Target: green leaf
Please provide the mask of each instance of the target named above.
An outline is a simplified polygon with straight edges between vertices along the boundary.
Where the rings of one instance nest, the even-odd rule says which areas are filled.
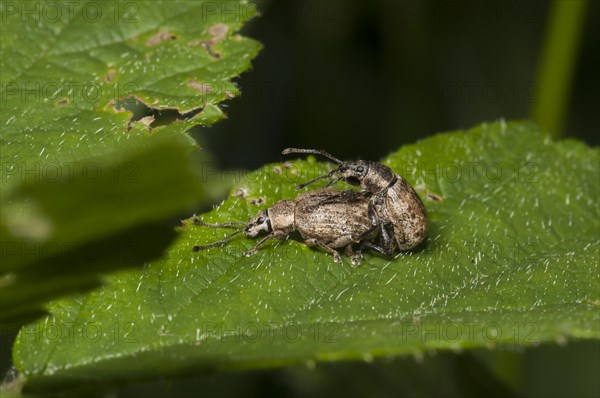
[[[29,182],[23,184],[7,198],[2,217],[2,263],[0,270],[2,285],[1,320],[15,321],[14,317],[37,311],[50,298],[73,291],[80,291],[98,285],[100,272],[121,268],[137,267],[147,261],[159,257],[176,236],[172,226],[163,221],[173,214],[194,205],[203,193],[200,177],[188,156],[191,146],[188,140],[170,138],[166,139],[150,139],[146,148],[124,154],[117,153],[90,159],[51,181]],[[84,174],[76,171],[87,170]]]
[[[2,261],[0,273],[2,327],[10,328],[39,316],[48,300],[67,293],[86,290],[99,285],[102,272],[141,265],[160,256],[176,236],[171,220],[179,213],[189,211],[209,196],[202,186],[201,167],[189,157],[196,144],[185,132],[194,126],[211,124],[225,117],[218,104],[240,93],[231,80],[248,68],[261,45],[236,33],[256,12],[254,5],[240,2],[164,1],[76,2],[72,3],[12,1],[1,3],[0,82],[0,124],[2,208]],[[132,104],[140,104],[145,113],[134,112]]]
[[[257,255],[247,258],[241,254],[257,242],[240,236],[223,246],[195,254],[191,247],[220,239],[228,232],[187,224],[164,260],[147,264],[143,271],[123,272],[107,278],[108,285],[85,296],[53,303],[50,317],[22,330],[14,348],[14,363],[28,378],[28,391],[73,388],[126,380],[219,369],[241,369],[293,363],[421,353],[437,349],[461,349],[501,345],[524,346],[569,338],[599,338],[599,214],[598,201],[600,152],[575,141],[554,142],[532,124],[500,122],[482,125],[469,131],[442,134],[401,149],[382,160],[416,187],[429,213],[429,238],[421,249],[389,259],[367,252],[362,265],[354,269],[346,257],[343,265],[334,263],[330,255],[293,239],[268,244]],[[297,196],[295,186],[332,168],[311,158],[288,165],[270,165],[246,176],[222,205],[200,218],[208,222],[246,220],[277,201]]]
[[[216,104],[239,94],[239,90],[230,80],[249,68],[251,60],[260,48],[259,43],[234,33],[257,12],[252,3],[221,1],[159,1],[111,2],[83,1],[68,4],[20,1],[2,2],[0,91],[3,106],[0,115],[3,175],[2,184],[5,189],[34,167],[34,162],[63,165],[69,162],[143,144],[148,136],[148,127],[142,123],[128,124],[131,114],[119,107],[126,98],[134,98],[150,107],[155,117],[159,111],[171,110],[181,116],[171,124],[171,130],[182,133],[197,124],[211,124],[225,116]]]

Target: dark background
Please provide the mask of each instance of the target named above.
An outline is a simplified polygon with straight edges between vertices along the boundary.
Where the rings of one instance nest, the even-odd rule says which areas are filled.
[[[530,118],[532,106],[540,99],[536,79],[550,5],[547,1],[322,1],[271,1],[258,3],[261,16],[248,23],[242,33],[263,43],[264,48],[253,62],[253,68],[237,80],[243,95],[227,103],[225,110],[229,118],[200,133],[200,140],[224,168],[256,169],[266,163],[281,160],[280,151],[287,146],[322,148],[343,159],[379,159],[403,145],[439,132],[469,128],[486,121]],[[600,123],[596,117],[600,87],[597,83],[599,60],[599,2],[592,1],[588,4],[564,127],[559,132],[562,137],[576,137],[596,146],[600,141]]]

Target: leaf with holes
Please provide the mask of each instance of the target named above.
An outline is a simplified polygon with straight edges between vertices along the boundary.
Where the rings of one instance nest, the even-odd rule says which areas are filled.
[[[191,126],[211,124],[225,117],[218,104],[240,93],[231,80],[248,68],[261,45],[236,33],[256,12],[255,6],[244,2],[158,1],[115,2],[80,1],[75,3],[13,1],[0,3],[2,17],[0,51],[0,124],[2,208],[2,265],[0,269],[0,285],[3,289],[0,320],[17,325],[39,314],[47,300],[55,296],[96,286],[101,272],[124,267],[140,266],[145,261],[159,257],[174,237],[173,226],[165,221],[201,202],[208,188],[202,186],[199,165],[187,158],[196,145],[185,133]]]
[[[0,115],[3,175],[2,184],[4,189],[18,182],[25,171],[48,164],[64,165],[83,158],[108,153],[116,149],[142,145],[149,134],[148,125],[152,126],[158,113],[169,114],[174,120],[169,127],[182,133],[194,125],[213,123],[224,116],[216,104],[240,94],[231,79],[250,67],[250,61],[260,49],[260,44],[236,33],[246,21],[256,14],[255,6],[246,2],[212,1],[154,1],[112,2],[82,1],[73,4],[14,2],[2,3],[2,29],[0,77],[1,83],[2,111]],[[132,101],[143,104],[139,122],[130,122],[131,114],[121,107]]]
[[[423,248],[388,259],[367,251],[361,267],[353,268],[347,258],[342,265],[333,262],[331,255],[292,239],[269,243],[253,257],[241,255],[257,242],[239,235],[220,247],[193,253],[193,246],[219,240],[228,232],[187,223],[165,259],[147,264],[143,271],[124,272],[108,278],[108,285],[85,296],[53,304],[50,316],[20,333],[14,352],[15,365],[27,376],[29,391],[89,386],[133,379],[218,369],[242,369],[311,361],[348,359],[416,353],[434,349],[460,349],[501,345],[521,346],[572,338],[600,338],[599,321],[598,222],[599,151],[574,141],[553,142],[532,124],[502,122],[482,125],[469,131],[442,134],[405,147],[382,160],[414,185],[428,210],[430,234]],[[309,160],[269,166],[247,175],[222,205],[199,218],[207,222],[244,221],[277,201],[297,196],[296,185],[330,170],[331,166]]]

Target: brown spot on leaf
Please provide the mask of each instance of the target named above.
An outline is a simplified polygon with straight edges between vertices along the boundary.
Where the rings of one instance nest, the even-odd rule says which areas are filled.
[[[286,170],[285,173],[287,175],[296,175],[298,174],[298,170],[295,168],[293,163],[289,161],[287,161],[282,164],[284,170],[285,169]]]
[[[208,27],[208,32],[211,37],[211,41],[210,39],[211,44],[215,44],[224,39],[229,29],[229,28],[226,24],[222,23],[218,23],[214,25],[212,25],[209,29]]]
[[[223,40],[226,36],[228,32],[229,28],[226,24],[222,23],[218,23],[209,27],[207,31],[210,37],[210,40],[202,40],[194,41],[189,43],[190,46],[200,46],[204,48],[210,56],[216,59],[221,59],[221,54],[214,50],[213,46]]]
[[[260,205],[264,203],[265,201],[265,199],[261,197],[257,197],[259,198],[254,198],[250,199],[249,203],[252,205]]]
[[[104,77],[103,80],[103,82],[108,83],[112,82],[114,79],[116,75],[117,71],[114,69],[110,69]]]
[[[165,30],[162,30],[157,33],[149,38],[146,42],[146,46],[149,47],[153,47],[160,44],[165,41],[175,40],[176,39],[176,35],[170,32]]]
[[[188,80],[188,87],[189,87],[198,91],[202,93],[203,94],[207,94],[213,91],[213,87],[211,85],[204,83],[198,82],[194,80],[190,80],[189,82]]]
[[[56,103],[57,106],[64,106],[70,103],[69,99],[67,98],[60,98]]]
[[[249,193],[248,189],[244,187],[240,187],[234,192],[233,196],[239,198],[243,198],[241,199],[248,197]]]
[[[212,45],[209,41],[202,41],[200,44],[207,52],[210,56],[216,59],[220,59],[221,57],[221,55],[213,50]]]

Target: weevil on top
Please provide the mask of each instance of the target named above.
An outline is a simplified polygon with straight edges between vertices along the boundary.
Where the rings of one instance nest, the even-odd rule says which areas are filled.
[[[372,242],[378,231],[378,220],[364,193],[352,190],[342,191],[322,189],[301,194],[294,200],[283,200],[260,212],[250,222],[230,222],[218,224],[210,224],[196,219],[192,221],[198,225],[215,228],[241,228],[220,240],[210,244],[192,247],[195,252],[223,245],[234,236],[243,232],[246,237],[255,238],[262,232],[267,234],[251,250],[244,252],[245,257],[256,254],[264,243],[272,238],[285,239],[295,231],[299,232],[305,244],[309,246],[316,246],[333,255],[335,263],[343,260],[336,249],[345,247],[345,253],[354,265],[359,265],[362,258],[362,249],[369,248],[384,253],[384,249]],[[358,250],[354,252],[353,245],[359,245]]]
[[[427,233],[427,218],[424,206],[418,195],[407,181],[387,166],[376,162],[361,160],[346,162],[340,160],[323,150],[309,149],[287,148],[282,153],[283,155],[294,154],[311,154],[324,156],[339,166],[328,173],[298,186],[298,190],[321,179],[333,179],[323,188],[327,188],[342,180],[354,186],[360,186],[362,192],[369,195],[369,211],[375,213],[377,218],[379,241],[384,254],[389,256],[396,250],[403,251],[413,249],[426,239]]]

